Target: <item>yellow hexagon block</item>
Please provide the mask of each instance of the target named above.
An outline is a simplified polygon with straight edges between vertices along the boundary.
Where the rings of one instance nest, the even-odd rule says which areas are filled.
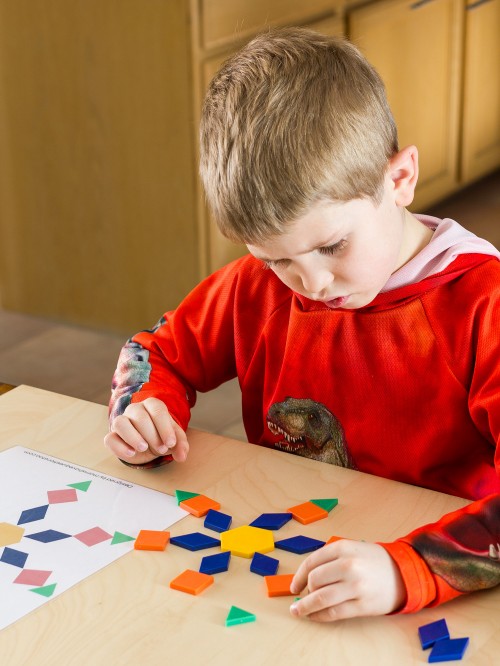
[[[243,526],[221,533],[221,551],[229,551],[233,554],[241,557],[250,558],[257,552],[262,553],[266,553],[274,550],[274,541],[272,532],[269,530],[248,526]]]
[[[13,524],[2,522],[0,525],[0,546],[6,546],[14,544],[20,542],[24,534],[25,529]]]

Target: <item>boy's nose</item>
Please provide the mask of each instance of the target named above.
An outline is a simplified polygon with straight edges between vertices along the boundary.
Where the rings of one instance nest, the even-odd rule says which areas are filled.
[[[328,288],[334,280],[334,276],[331,272],[324,270],[304,272],[301,277],[303,288],[309,295],[312,299],[317,300],[327,295]]]

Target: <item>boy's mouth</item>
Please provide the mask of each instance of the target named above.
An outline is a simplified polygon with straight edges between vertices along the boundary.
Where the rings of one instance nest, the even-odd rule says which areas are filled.
[[[346,304],[349,299],[349,296],[341,296],[334,299],[325,302],[326,306],[333,309],[342,307]]]

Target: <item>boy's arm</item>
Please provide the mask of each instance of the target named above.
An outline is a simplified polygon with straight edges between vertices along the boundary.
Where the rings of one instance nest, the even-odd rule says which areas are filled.
[[[419,528],[396,542],[382,545],[396,562],[403,578],[407,594],[406,603],[398,612],[415,612],[427,606],[434,606],[468,592],[489,588],[500,584],[500,496],[496,493],[445,516],[436,523]]]
[[[232,267],[228,267],[199,284],[176,310],[165,314],[154,328],[139,333],[129,340],[122,349],[113,379],[112,394],[109,408],[110,424],[132,404],[142,402],[149,398],[159,399],[167,406],[171,417],[185,431],[189,421],[191,407],[196,403],[196,390],[207,391],[235,376],[235,363],[233,325],[234,293],[237,280],[237,271]],[[159,457],[143,465],[149,467],[170,462],[171,455]]]

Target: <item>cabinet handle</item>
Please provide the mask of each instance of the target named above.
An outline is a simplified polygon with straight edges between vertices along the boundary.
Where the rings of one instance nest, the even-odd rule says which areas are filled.
[[[473,4],[466,5],[466,10],[469,11],[473,10],[479,7],[480,6],[492,1],[493,0],[476,0],[476,2],[471,3]]]
[[[413,10],[419,9],[421,7],[434,1],[435,0],[417,0],[417,1],[410,5],[410,9]]]

